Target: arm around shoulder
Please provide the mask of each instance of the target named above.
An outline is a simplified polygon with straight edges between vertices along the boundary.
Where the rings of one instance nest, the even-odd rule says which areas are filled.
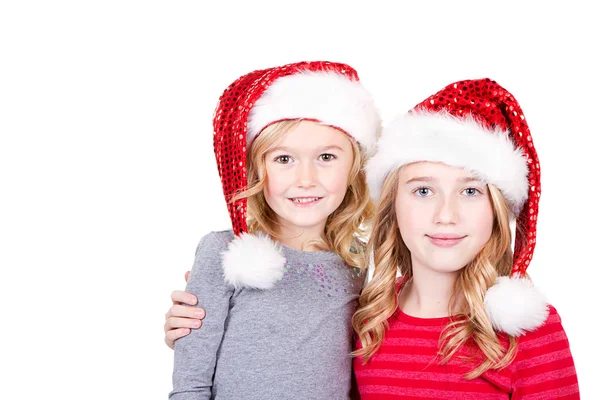
[[[212,391],[212,384],[216,363],[216,357],[224,332],[224,326],[229,310],[229,304],[234,288],[224,282],[221,260],[221,252],[226,249],[226,244],[222,233],[213,232],[205,236],[197,247],[195,261],[185,290],[199,298],[196,307],[205,309],[206,316],[200,329],[194,330],[187,336],[176,340],[174,350],[173,391],[169,394],[169,399],[210,399]]]

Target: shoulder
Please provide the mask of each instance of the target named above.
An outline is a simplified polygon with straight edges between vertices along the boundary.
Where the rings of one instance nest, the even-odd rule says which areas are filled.
[[[561,319],[556,309],[548,304],[549,313],[545,323],[535,330],[529,332],[518,338],[518,347],[517,354],[510,368],[512,375],[511,379],[515,392],[535,394],[539,390],[543,390],[548,395],[551,389],[555,391],[558,398],[558,392],[565,394],[578,393],[577,378],[574,362],[567,337],[562,325]]]
[[[229,243],[234,239],[234,235],[232,230],[226,230],[224,231],[214,231],[209,233],[202,237],[196,249],[196,257],[208,254],[212,254],[219,255],[222,251],[226,249]]]
[[[222,253],[226,250],[229,243],[233,240],[234,236],[232,230],[226,231],[214,231],[207,234],[202,238],[196,248],[195,257],[194,269],[199,269],[199,267],[207,265],[211,266],[211,269],[219,270],[222,263]],[[192,275],[194,275],[194,270],[192,270]],[[219,267],[218,269],[214,267]]]
[[[544,336],[551,333],[560,332],[564,332],[562,325],[562,321],[557,309],[548,303],[548,315],[546,319],[543,324],[534,330],[527,332],[519,338],[519,342],[526,342],[530,340]]]
[[[518,338],[518,354],[517,358],[527,358],[545,353],[559,352],[569,349],[569,344],[566,333],[563,327],[561,318],[555,307],[548,305],[548,316],[543,324],[535,330],[528,332]]]
[[[219,287],[223,285],[222,253],[226,250],[229,243],[235,237],[230,229],[229,231],[214,231],[209,233],[202,237],[196,249],[194,265],[193,265],[186,290],[194,293],[200,287],[208,285]]]

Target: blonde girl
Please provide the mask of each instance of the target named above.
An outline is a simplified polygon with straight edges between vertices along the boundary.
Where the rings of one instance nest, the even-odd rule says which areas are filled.
[[[176,341],[172,399],[345,399],[350,398],[352,330],[350,323],[364,279],[365,258],[363,227],[368,225],[373,208],[367,192],[364,162],[375,143],[380,124],[372,99],[359,82],[355,71],[347,65],[327,62],[304,62],[252,72],[236,80],[221,96],[214,118],[214,138],[215,154],[233,230],[210,233],[200,241],[186,291],[198,298],[197,306],[207,311],[202,328]]]
[[[373,277],[362,292],[353,322],[358,338],[354,368],[361,399],[578,399],[579,395],[576,373],[567,338],[556,310],[548,305],[526,276],[536,242],[536,228],[540,190],[540,172],[539,161],[522,110],[512,95],[491,79],[481,79],[453,83],[420,104],[407,115],[398,119],[384,130],[376,153],[368,163],[367,174],[372,196],[378,203],[369,247],[375,261]],[[511,249],[512,235],[510,223],[514,216],[516,220],[515,251]]]

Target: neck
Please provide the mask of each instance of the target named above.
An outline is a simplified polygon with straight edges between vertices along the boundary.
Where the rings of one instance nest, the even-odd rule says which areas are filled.
[[[310,241],[320,238],[325,228],[325,223],[310,227],[300,227],[289,224],[284,221],[279,221],[279,232],[280,237],[279,241],[284,245],[298,250],[309,251],[314,251],[318,250],[315,246],[311,245],[305,247],[305,244]]]
[[[402,311],[409,315],[421,318],[436,318],[449,316],[450,311],[453,315],[459,310],[462,303],[462,299],[456,299],[450,308],[450,303],[454,288],[455,283],[460,271],[448,272],[440,272],[421,265],[417,261],[413,260],[412,268],[413,272],[413,277],[404,287],[399,296],[399,306]]]

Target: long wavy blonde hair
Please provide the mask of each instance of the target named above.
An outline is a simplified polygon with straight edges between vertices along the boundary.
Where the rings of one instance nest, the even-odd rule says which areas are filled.
[[[334,251],[349,265],[364,268],[366,264],[366,244],[374,210],[374,206],[369,196],[364,167],[366,159],[357,143],[353,139],[349,138],[352,145],[353,155],[353,161],[349,175],[348,185],[344,199],[340,205],[328,218],[321,238],[305,243],[304,247],[313,246],[319,249]],[[280,239],[276,214],[267,203],[263,191],[268,178],[266,174],[266,155],[273,148],[277,146],[287,132],[297,127],[301,120],[286,120],[271,124],[260,133],[251,145],[247,153],[247,171],[248,189],[232,198],[231,203],[242,198],[247,198],[248,228],[249,233],[260,232],[264,233],[276,240]]]
[[[487,289],[495,283],[497,277],[510,275],[512,265],[511,234],[510,224],[511,214],[508,204],[501,193],[494,185],[487,184],[494,215],[494,219],[491,237],[474,259],[462,269],[455,283],[453,293],[449,303],[449,315],[453,316],[451,306],[460,295],[464,298],[464,308],[462,312],[467,318],[454,319],[445,327],[440,339],[439,354],[442,363],[446,363],[468,341],[472,341],[484,356],[465,377],[469,379],[476,378],[489,369],[500,369],[510,364],[516,355],[517,342],[514,337],[508,336],[508,347],[502,345],[487,316],[484,306],[484,297]],[[385,181],[373,224],[373,230],[368,246],[368,252],[372,254],[375,267],[372,278],[363,291],[359,299],[359,305],[352,321],[355,330],[363,346],[352,355],[363,357],[365,364],[381,346],[386,331],[389,327],[387,320],[395,311],[398,306],[396,284],[398,272],[407,279],[412,279],[412,268],[410,251],[401,238],[395,210],[395,200],[398,187],[400,167],[388,175]]]

